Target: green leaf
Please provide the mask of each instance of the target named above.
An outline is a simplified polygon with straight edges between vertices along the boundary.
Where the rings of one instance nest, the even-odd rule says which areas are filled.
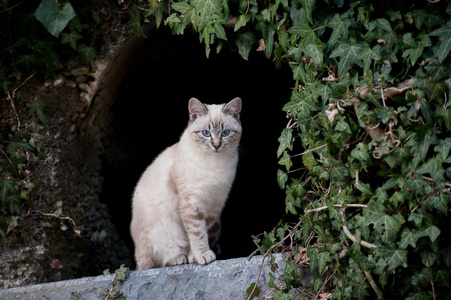
[[[303,10],[304,8],[305,15],[307,19],[310,23],[313,23],[312,14],[313,14],[313,10],[315,6],[316,0],[300,0]]]
[[[281,157],[280,156],[287,148],[290,150],[294,149],[293,148],[293,141],[292,130],[291,128],[287,128],[282,131],[281,135],[278,140],[280,144],[278,149],[277,152],[277,157]]]
[[[246,31],[248,32],[238,34],[236,38],[236,44],[238,48],[238,50],[243,59],[248,60],[248,57],[251,49],[256,40],[254,33],[250,31]]]
[[[451,150],[451,139],[449,136],[448,138],[442,139],[439,141],[438,145],[434,147],[434,151],[438,153],[437,155],[444,161],[448,158],[450,150]]]
[[[146,36],[141,25],[141,15],[131,10],[130,11],[130,19],[127,23],[127,27],[134,31],[138,36],[142,37],[146,37]]]
[[[315,165],[317,165],[317,162],[314,157],[312,152],[310,152],[302,156],[303,165],[310,171],[312,170]]]
[[[439,48],[437,52],[437,56],[440,63],[441,63],[445,60],[449,53],[451,49],[451,21],[448,21],[445,25],[435,30],[428,35],[433,36],[439,36],[440,38],[440,44]]]
[[[369,31],[372,31],[377,28],[382,29],[382,30],[391,32],[392,30],[392,29],[388,20],[381,18],[379,18],[369,23]]]
[[[358,63],[361,57],[363,46],[359,44],[355,45],[345,44],[347,43],[341,43],[330,55],[331,58],[340,57],[338,68],[338,75],[342,75],[346,73],[352,64]]]
[[[380,257],[387,263],[389,271],[394,269],[400,266],[407,267],[407,257],[408,251],[403,249],[395,249],[379,245],[375,250],[376,254]]]
[[[241,14],[238,20],[235,25],[234,30],[235,32],[239,30],[240,28],[245,26],[246,24],[250,19],[250,15],[248,14],[243,14],[242,16]]]
[[[47,120],[45,115],[42,110],[43,107],[47,105],[39,98],[38,99],[31,103],[29,103],[26,105],[29,109],[29,116],[33,115],[31,114],[36,114],[41,123],[45,126],[47,125]]]
[[[299,36],[303,39],[305,39],[309,41],[316,39],[316,35],[315,33],[308,23],[306,19],[300,19],[298,23],[295,25],[289,28],[288,32],[291,34]]]
[[[75,51],[77,47],[77,41],[83,37],[76,31],[72,31],[69,33],[62,33],[62,37],[61,44],[68,43]]]
[[[246,299],[252,299],[259,296],[261,292],[261,288],[259,286],[255,287],[256,286],[256,283],[254,282],[252,282],[250,286],[246,289],[246,293],[247,295]],[[251,292],[254,291],[253,293]],[[254,289],[255,288],[255,291]]]
[[[430,174],[434,182],[439,183],[445,181],[445,179],[444,175],[445,171],[442,166],[443,161],[442,159],[437,157],[438,158],[432,158],[418,168],[416,171],[417,174]]]
[[[340,14],[335,14],[333,18],[328,21],[327,26],[333,29],[333,31],[328,41],[329,47],[334,47],[336,43],[340,37],[347,39],[348,37],[348,29],[351,25],[351,21],[348,19],[342,20],[339,15]]]
[[[285,185],[288,179],[288,175],[283,171],[280,169],[278,169],[277,174],[277,181],[281,189],[285,189]]]
[[[206,26],[214,20],[220,17],[222,12],[223,6],[223,0],[192,0],[191,2],[195,9],[196,19],[195,17],[194,23],[198,30],[198,31],[202,31]]]
[[[421,162],[425,159],[430,146],[439,143],[433,128],[429,128],[425,127],[420,127],[415,136],[415,138],[405,144],[412,147],[411,152],[414,157],[414,168],[416,168],[419,164]]]
[[[72,6],[69,2],[65,2],[61,5],[57,0],[42,0],[34,15],[38,21],[40,21],[49,33],[56,37],[58,37],[62,30],[67,26],[68,22],[74,18],[76,14]]]
[[[291,158],[287,151],[284,151],[284,155],[282,157],[279,161],[278,163],[281,165],[285,165],[285,166],[288,172],[290,169],[290,168],[293,164],[291,160]]]
[[[326,252],[321,252],[323,253],[319,253],[317,257],[318,261],[318,270],[320,275],[323,275],[327,270],[327,264],[328,262],[332,262],[332,259],[330,258],[330,254]]]
[[[88,64],[92,60],[96,55],[95,49],[91,46],[91,47],[86,45],[86,44],[83,43],[78,46],[77,51],[81,54],[82,54]]]
[[[374,46],[372,49],[366,44],[363,47],[361,54],[361,57],[363,61],[363,65],[364,73],[365,75],[367,73],[370,67],[372,60],[378,61],[381,60],[380,52],[381,46],[379,45]]]
[[[401,237],[401,241],[399,245],[400,248],[405,249],[410,245],[414,248],[416,247],[416,242],[418,239],[415,235],[410,229],[406,228],[405,228],[402,233]]]
[[[323,61],[323,52],[326,47],[326,45],[322,43],[319,39],[316,39],[310,43],[306,44],[303,46],[305,53],[306,56],[311,57],[313,61],[316,65],[320,65]]]
[[[422,237],[429,237],[432,243],[433,242],[434,242],[440,234],[441,232],[439,228],[433,225],[418,231],[418,232],[415,233],[415,237],[418,239]]]
[[[399,231],[401,226],[398,221],[398,220],[390,216],[385,213],[383,204],[381,202],[371,201],[366,208],[363,209],[363,214],[366,219],[367,224],[373,224],[376,231],[380,233],[384,232],[382,236],[382,240],[386,242],[395,240],[396,235]]]

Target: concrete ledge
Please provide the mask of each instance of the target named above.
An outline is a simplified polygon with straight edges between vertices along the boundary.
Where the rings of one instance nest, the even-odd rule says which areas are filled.
[[[250,260],[240,258],[218,261],[205,266],[190,264],[131,272],[129,278],[121,285],[120,290],[127,300],[134,299],[194,299],[198,300],[231,299],[245,299],[247,289],[251,283],[255,281],[262,262],[262,256],[255,256]],[[72,298],[91,300],[103,299],[102,293],[110,289],[113,275],[105,275],[93,277],[13,288],[0,291],[0,299],[36,299],[67,300]],[[271,272],[270,259],[266,258],[258,285],[265,287],[269,279],[268,273]],[[283,273],[285,263],[279,253],[274,256],[279,272]]]

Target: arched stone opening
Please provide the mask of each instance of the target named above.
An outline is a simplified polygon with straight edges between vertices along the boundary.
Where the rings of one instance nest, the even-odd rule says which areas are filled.
[[[122,50],[114,68],[120,73],[129,68],[119,84],[111,110],[114,117],[109,135],[104,141],[105,150],[101,174],[104,180],[99,200],[108,206],[117,230],[133,254],[133,245],[129,235],[129,227],[131,216],[131,197],[134,187],[142,172],[163,149],[177,142],[188,121],[187,105],[189,98],[195,97],[206,103],[224,103],[238,96],[244,100],[242,113],[243,135],[240,150],[240,160],[236,179],[222,217],[222,235],[220,241],[222,253],[218,258],[223,259],[248,255],[255,249],[250,236],[271,230],[284,213],[284,196],[276,182],[278,137],[285,118],[281,109],[282,105],[290,96],[293,83],[289,68],[279,70],[261,53],[252,53],[248,62],[243,60],[237,52],[225,48],[218,54],[211,53],[209,59],[205,58],[204,48],[194,35],[172,36],[168,29],[150,30],[147,39],[142,39],[127,50]],[[107,87],[108,83],[104,81],[102,86]]]

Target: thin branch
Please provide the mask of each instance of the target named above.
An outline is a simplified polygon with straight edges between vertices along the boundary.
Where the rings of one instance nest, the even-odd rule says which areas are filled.
[[[423,176],[423,180],[424,179],[428,181],[433,182],[435,181],[430,177],[424,176],[423,174],[422,178]],[[447,182],[443,183],[446,184],[444,185],[451,188],[451,183]]]
[[[20,131],[21,122],[15,106],[14,101],[9,92],[8,90],[7,95],[7,97],[10,101],[14,113],[18,123],[17,125],[18,125],[17,131]]]
[[[368,281],[375,292],[379,300],[384,298],[383,294],[377,285],[372,276],[370,272],[368,271],[364,271],[364,273]]]
[[[31,75],[24,80],[21,85],[20,85],[13,90],[12,95],[11,95],[8,90],[7,95],[7,97],[10,101],[15,115],[18,122],[18,126],[17,130],[19,131],[20,130],[21,122],[18,114],[14,103],[14,98],[15,100],[17,90],[24,86],[28,80],[29,81],[36,73],[36,71],[34,71]]]
[[[344,208],[348,207],[355,208],[365,208],[368,206],[364,204],[344,204],[344,206],[339,204],[335,204],[334,207],[337,208]],[[323,206],[317,208],[305,210],[305,214],[313,212],[317,212],[328,209],[328,206]]]
[[[328,145],[326,144],[328,143],[324,144],[320,146],[316,147],[312,149],[310,149],[306,151],[299,154],[297,154],[290,157],[293,157],[302,156],[311,152],[322,148]]]
[[[77,227],[73,219],[69,217],[59,216],[56,214],[50,213],[46,213],[36,210],[35,210],[31,212],[34,213],[38,213],[44,216],[51,217],[63,220],[68,220],[73,224],[75,228]]]
[[[346,235],[349,239],[355,243],[357,243],[357,239],[356,238],[349,230],[347,226],[348,225],[343,225],[343,230]],[[362,241],[361,239],[359,244],[362,246],[370,249],[373,250],[378,246],[375,245],[370,243],[363,240]]]
[[[430,281],[432,290],[433,297],[433,300],[436,300],[436,297],[434,284],[432,272],[430,265],[430,263],[429,254],[427,255],[428,263],[428,268],[430,273],[431,283]]]

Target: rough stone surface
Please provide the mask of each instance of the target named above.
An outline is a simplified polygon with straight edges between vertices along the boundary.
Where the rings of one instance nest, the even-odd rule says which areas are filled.
[[[219,299],[246,299],[246,290],[252,282],[255,282],[262,262],[262,256],[255,256],[251,259],[241,258],[220,261],[216,261],[206,266],[191,264],[131,272],[129,278],[125,280],[120,289],[127,300],[134,299],[194,299],[199,300],[206,299],[210,300]],[[93,277],[13,288],[0,291],[0,299],[37,299],[66,300],[71,298],[80,299],[103,299],[102,293],[110,289],[112,280],[114,275],[106,275]],[[271,270],[270,259],[266,257],[258,284],[265,289]],[[276,254],[275,259],[278,269],[282,274],[285,264],[281,254]]]

